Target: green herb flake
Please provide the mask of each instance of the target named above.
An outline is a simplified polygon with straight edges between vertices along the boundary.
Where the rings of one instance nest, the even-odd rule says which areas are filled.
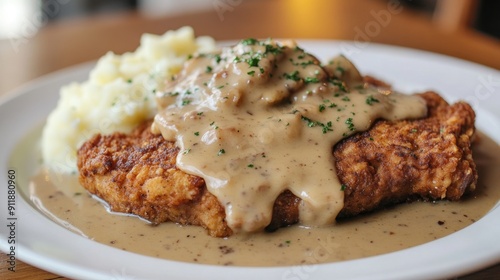
[[[240,42],[244,45],[254,45],[258,43],[258,40],[253,38],[248,38],[243,40]]]
[[[248,75],[253,76],[254,76],[255,72],[255,71],[252,70],[252,71],[247,72]]]
[[[311,119],[304,116],[301,116],[301,119],[307,122],[307,126],[309,127],[313,127],[316,126],[316,122],[312,120]]]
[[[190,99],[183,99],[182,102],[182,104],[180,105],[184,106],[189,105],[191,101]]]
[[[211,66],[207,66],[205,72],[207,73],[211,73],[213,69],[212,68]]]
[[[215,59],[215,61],[218,65],[220,63],[222,59],[220,55],[218,54],[217,53],[214,57]]]
[[[346,191],[344,190],[348,187],[344,184],[341,184],[341,188],[339,189],[342,191]]]
[[[319,126],[322,128],[322,133],[325,134],[330,131],[332,131],[334,130],[330,127],[332,126],[331,122],[329,122],[326,124],[323,123],[318,121],[311,120],[311,119],[304,116],[300,116],[303,121],[306,121],[308,127],[312,127]]]
[[[324,104],[320,104],[319,107],[319,112],[323,112],[325,109],[326,108]]]
[[[198,132],[194,132],[195,137],[196,136],[199,136],[200,133],[197,131]]]
[[[225,154],[225,150],[223,149],[221,149],[219,150],[217,155],[220,156],[224,154]]]
[[[352,118],[348,118],[345,122],[346,125],[347,123],[348,128],[350,131],[354,131],[355,129],[355,127],[352,121],[354,120]]]
[[[315,77],[306,77],[305,79],[304,77],[304,81],[307,85],[307,83],[319,83],[319,79]]]
[[[248,164],[247,167],[250,168],[254,168],[254,165],[252,164]]]
[[[342,91],[348,93],[346,92],[350,92],[349,91],[347,87],[344,82],[341,81],[337,79],[333,79],[329,81],[331,82],[331,83],[336,86]]]
[[[314,61],[310,60],[306,62],[301,62],[300,65],[304,68],[308,66],[308,65],[312,65],[315,64]]]
[[[371,105],[373,105],[373,103],[379,103],[380,101],[372,96],[373,95],[371,95],[367,97],[366,100],[366,104]]]
[[[285,72],[283,76],[287,79],[290,80],[296,81],[300,80],[299,73],[297,70],[295,71],[290,74],[286,73]]]
[[[275,55],[278,54],[282,53],[282,48],[278,46],[276,47],[270,44],[266,44],[265,47],[265,54],[266,54],[270,53]]]
[[[185,149],[183,152],[184,155],[188,154],[191,150],[192,149]]]
[[[261,57],[255,56],[245,60],[251,68],[252,67],[257,67],[259,66],[260,58]]]

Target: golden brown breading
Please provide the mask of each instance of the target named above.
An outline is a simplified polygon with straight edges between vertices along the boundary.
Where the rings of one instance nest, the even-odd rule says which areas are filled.
[[[227,226],[224,220],[225,216],[224,210],[215,197],[207,191],[203,179],[185,173],[177,169],[175,163],[178,150],[173,143],[165,141],[160,135],[155,135],[150,132],[151,122],[146,122],[129,134],[116,133],[109,136],[96,135],[84,144],[78,151],[78,166],[80,174],[80,182],[89,192],[98,196],[108,203],[112,211],[135,214],[154,223],[159,223],[171,221],[181,224],[199,225],[205,227],[211,236],[228,236],[233,232]]]
[[[345,205],[340,215],[348,216],[372,210],[383,205],[402,201],[411,196],[429,199],[441,199],[458,200],[467,189],[474,190],[477,178],[477,174],[471,151],[471,141],[474,134],[474,123],[475,115],[472,109],[468,104],[460,102],[449,106],[446,101],[434,93],[429,92],[421,95],[426,101],[429,109],[428,118],[420,120],[392,122],[380,121],[370,130],[353,136],[339,143],[334,150],[334,154],[338,176],[347,187],[345,191]]]
[[[421,95],[427,102],[430,113],[426,119],[394,122],[379,121],[368,131],[354,135],[338,143],[334,148],[335,163],[339,180],[346,186],[344,205],[339,217],[351,216],[414,198],[458,200],[466,191],[474,191],[477,175],[470,148],[473,135],[475,114],[468,104],[460,102],[450,106],[437,94],[428,92]],[[176,168],[175,163],[178,150],[173,143],[165,141],[161,136],[150,133],[150,123],[145,123],[128,135],[118,133],[108,136],[97,135],[83,145],[78,152],[78,164],[81,184],[90,192],[107,201],[113,211],[136,214],[155,223],[170,221],[203,226],[211,236],[222,237],[228,236],[233,233],[226,223],[224,209],[213,195],[208,192],[202,179],[185,173]],[[276,199],[271,224],[265,229],[272,230],[298,222],[300,199],[286,190]]]

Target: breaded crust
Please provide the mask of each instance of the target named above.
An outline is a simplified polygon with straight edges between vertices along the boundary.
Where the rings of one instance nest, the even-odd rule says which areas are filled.
[[[107,202],[112,211],[135,214],[154,223],[160,223],[170,221],[182,224],[198,225],[206,228],[210,235],[219,237],[231,235],[232,231],[224,221],[225,211],[216,198],[208,192],[203,179],[185,173],[176,168],[175,162],[178,149],[172,142],[167,142],[159,135],[152,134],[150,130],[151,122],[146,122],[139,126],[130,134],[116,133],[109,136],[96,135],[84,144],[78,151],[78,158],[79,178],[82,185],[91,193],[101,198]]]
[[[439,199],[458,200],[464,193],[475,190],[477,174],[471,151],[471,142],[474,135],[474,112],[468,104],[460,102],[450,106],[438,95],[430,91],[421,95],[426,101],[430,112],[425,119],[393,122],[379,121],[368,131],[354,135],[338,143],[333,149],[338,178],[345,187],[344,206],[338,218],[347,217],[374,210],[387,205],[414,199],[434,200]],[[136,214],[155,223],[171,221],[177,223],[203,226],[211,236],[224,237],[231,235],[233,231],[226,225],[224,209],[213,195],[208,192],[203,179],[185,173],[177,169],[175,163],[178,150],[172,142],[165,141],[161,136],[150,133],[150,121],[143,124],[130,134],[117,133],[107,136],[95,135],[78,150],[78,164],[81,184],[91,193],[107,201],[113,211]],[[273,219],[266,229],[272,231],[298,222],[300,199],[286,190],[276,200],[273,211]]]

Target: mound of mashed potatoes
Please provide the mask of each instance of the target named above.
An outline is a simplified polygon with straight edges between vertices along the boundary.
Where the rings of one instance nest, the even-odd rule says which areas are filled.
[[[109,52],[100,59],[94,69],[90,72],[89,79],[81,83],[73,83],[62,88],[60,92],[60,97],[57,107],[49,116],[42,135],[42,155],[46,166],[58,172],[67,173],[77,172],[76,159],[76,152],[82,143],[97,133],[108,134],[115,132],[128,132],[145,120],[153,117],[156,112],[155,92],[162,89],[165,82],[178,72],[189,55],[196,52],[207,52],[212,51],[216,48],[215,41],[209,37],[195,37],[193,29],[189,27],[184,27],[174,31],[169,31],[162,35],[144,34],[136,51],[119,55]]]

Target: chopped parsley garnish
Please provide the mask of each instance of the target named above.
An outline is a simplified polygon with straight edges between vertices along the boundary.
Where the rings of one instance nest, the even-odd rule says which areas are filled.
[[[305,79],[304,77],[304,82],[307,83],[319,83],[319,79],[315,77],[306,77]]]
[[[248,75],[253,76],[254,76],[255,72],[255,71],[252,70],[252,71],[247,72]]]
[[[346,101],[350,101],[350,98],[348,96],[344,96],[342,99],[342,100],[348,102]]]
[[[326,108],[324,104],[320,104],[319,107],[319,112],[323,112],[325,109]]]
[[[245,60],[249,65],[251,67],[257,67],[259,66],[260,58],[259,56],[255,56]]]
[[[225,150],[223,149],[221,149],[219,150],[217,155],[220,156],[224,154],[225,154]]]
[[[128,79],[127,82],[128,83],[132,83],[134,81],[132,79]]]
[[[183,99],[182,102],[182,106],[186,106],[186,105],[190,104],[191,100],[189,99]]]
[[[211,73],[213,69],[212,68],[211,66],[207,66],[205,72],[207,73]]]
[[[199,136],[200,133],[197,131],[198,132],[194,132],[195,137],[196,136]]]
[[[348,128],[350,131],[354,131],[355,129],[355,127],[352,121],[354,120],[352,118],[348,118],[345,122],[346,125],[347,123]]]
[[[248,164],[247,167],[249,168],[253,168],[255,166],[252,164]]]
[[[318,121],[311,120],[311,119],[304,116],[301,116],[301,119],[307,122],[307,126],[310,127],[320,126],[322,129],[322,133],[325,134],[329,131],[333,131],[332,126],[332,122],[330,121],[326,124],[323,123]]]
[[[308,60],[310,61],[300,63],[301,66],[305,68],[306,66],[315,64],[313,60]]]
[[[300,80],[299,73],[297,70],[291,73],[292,74],[287,73],[283,73],[285,74],[283,75],[286,79],[296,81]]]
[[[366,100],[366,104],[371,105],[374,103],[376,103],[380,102],[379,100],[375,98],[371,95],[367,97]]]
[[[342,184],[340,190],[342,191],[346,191],[344,190],[348,187],[344,184]]]
[[[190,149],[185,149],[183,152],[184,155],[187,154],[192,150]]]
[[[248,38],[243,40],[240,42],[244,45],[254,45],[258,43],[258,40],[253,38]]]
[[[309,127],[313,127],[316,126],[316,122],[304,116],[301,116],[301,119],[307,122],[307,126]]]
[[[217,64],[221,62],[221,60],[222,60],[220,55],[218,54],[217,53],[214,57]]]
[[[266,48],[265,52],[266,54],[269,53],[275,54],[275,55],[280,53],[282,52],[280,47],[276,47],[272,45],[268,44],[266,44],[265,47]]]
[[[348,90],[344,82],[341,81],[337,79],[331,79],[330,81],[333,85],[337,86],[340,90],[344,92],[348,92]]]

